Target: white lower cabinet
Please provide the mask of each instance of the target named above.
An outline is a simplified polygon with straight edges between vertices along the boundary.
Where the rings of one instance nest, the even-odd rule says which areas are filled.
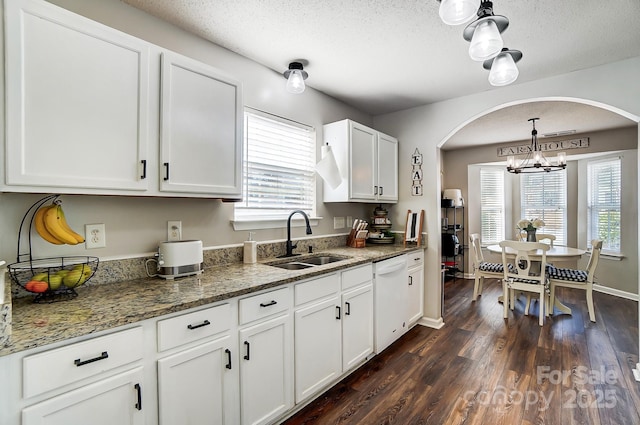
[[[342,301],[344,312],[342,326],[342,349],[343,353],[342,366],[344,371],[351,369],[364,361],[373,351],[373,286],[369,284],[349,291],[342,294]]]
[[[424,280],[424,251],[421,250],[408,255],[408,274],[408,322],[410,326],[415,323],[423,316]]]
[[[142,390],[141,383],[143,379],[142,367],[137,368],[105,379],[28,407],[22,410],[22,425],[84,425],[88,424],[97,425],[144,425],[144,417],[142,401]]]
[[[290,286],[239,300],[239,315],[240,319],[239,344],[241,425],[253,425],[269,423],[282,415],[293,407],[293,358],[292,353],[293,341],[292,320],[290,312]]]

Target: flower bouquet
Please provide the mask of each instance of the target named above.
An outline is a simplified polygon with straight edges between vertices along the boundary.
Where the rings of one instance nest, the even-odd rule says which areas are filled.
[[[545,226],[544,221],[538,218],[532,219],[534,220],[522,219],[520,220],[517,225],[518,230],[523,231],[523,230],[527,232],[527,242],[535,242],[537,241],[536,237],[536,233],[537,229]]]

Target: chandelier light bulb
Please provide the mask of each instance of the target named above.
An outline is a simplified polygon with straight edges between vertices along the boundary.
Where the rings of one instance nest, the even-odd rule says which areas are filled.
[[[439,15],[443,22],[448,25],[457,25],[468,22],[475,16],[479,6],[479,0],[442,0],[439,9]]]
[[[488,79],[491,85],[496,86],[505,86],[514,82],[519,77],[519,71],[511,54],[506,52],[501,52],[493,61]]]
[[[291,72],[288,78],[286,86],[286,90],[291,93],[296,94],[302,93],[305,89],[305,85],[303,76],[301,70],[295,69],[291,71]]]
[[[497,26],[492,19],[486,19],[483,21],[478,23],[477,27],[475,28],[469,49],[469,54],[472,60],[479,61],[484,61],[492,58],[499,54],[503,47],[504,43]]]

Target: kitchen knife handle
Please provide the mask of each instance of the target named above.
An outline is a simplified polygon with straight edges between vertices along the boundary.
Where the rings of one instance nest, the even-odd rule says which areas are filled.
[[[137,393],[137,403],[135,404],[135,408],[140,411],[141,409],[142,411],[142,396],[141,391],[142,393],[141,386],[139,383],[135,383],[134,387]]]
[[[250,344],[248,341],[244,341],[244,344],[246,348],[246,354],[242,357],[246,360],[250,360]]]
[[[228,358],[228,362],[226,366],[227,369],[232,369],[232,365],[231,352],[229,349],[225,349],[225,353],[226,353]]]
[[[142,175],[139,177],[142,179],[146,179],[147,167],[147,160],[141,160],[142,168]]]
[[[165,174],[164,181],[170,180],[169,179],[169,163],[167,162],[164,163],[165,170]]]
[[[82,361],[79,359],[74,360],[74,364],[78,367],[101,360],[106,359],[109,357],[107,351],[103,351],[100,356],[90,359]]]
[[[212,323],[208,320],[204,320],[203,322],[197,325],[194,325],[190,324],[186,327],[190,330],[191,330],[206,326],[211,324]]]

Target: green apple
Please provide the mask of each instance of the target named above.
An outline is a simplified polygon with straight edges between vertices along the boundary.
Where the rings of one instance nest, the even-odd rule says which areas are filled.
[[[34,275],[31,280],[36,281],[46,281],[48,276],[48,273],[46,272],[42,273],[39,273]]]
[[[53,274],[55,275],[51,275],[48,279],[49,287],[50,290],[55,290],[59,289],[63,281],[63,276],[62,276],[58,274]]]
[[[80,271],[86,276],[91,274],[93,272],[92,271],[89,265],[85,264],[77,264],[79,265],[75,265],[72,270],[75,271]]]

